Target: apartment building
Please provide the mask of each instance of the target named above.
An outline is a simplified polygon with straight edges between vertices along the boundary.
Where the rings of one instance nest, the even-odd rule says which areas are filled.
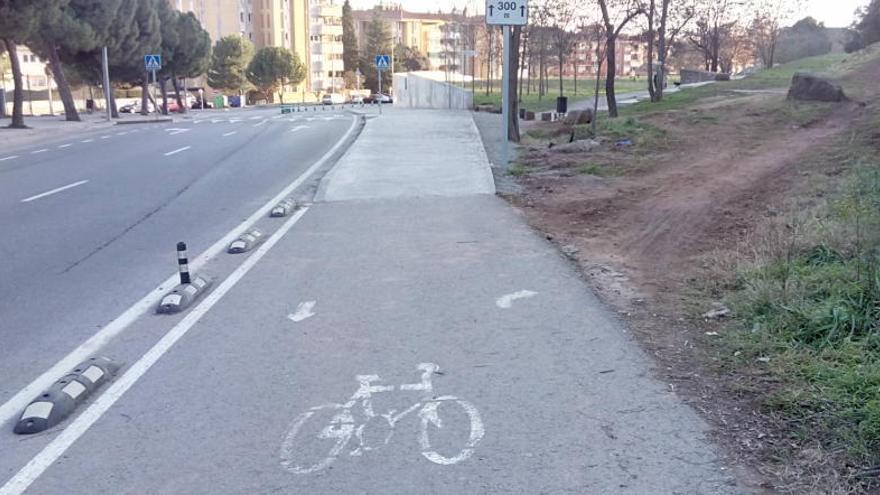
[[[310,65],[311,87],[313,92],[336,92],[343,89],[345,85],[343,76],[344,72],[342,35],[343,35],[342,18],[342,5],[332,0],[312,0],[310,11]]]
[[[428,58],[432,70],[437,70],[446,64],[447,55],[444,40],[448,38],[444,27],[451,19],[451,15],[443,14],[415,13],[404,10],[398,7],[380,8],[372,10],[357,10],[353,12],[359,49],[364,50],[366,45],[366,39],[369,26],[375,15],[388,25],[392,41],[392,48],[401,45],[411,47],[416,49]]]
[[[254,3],[260,3],[264,0],[170,0],[171,5],[179,11],[194,13],[205,30],[210,34],[213,42],[225,36],[236,34],[251,41],[256,43],[253,25]]]
[[[645,76],[647,69],[647,43],[639,37],[633,36],[620,35],[615,44],[616,51],[615,55],[616,69],[616,76]],[[582,39],[576,43],[563,68],[563,77],[573,77],[576,69],[578,77],[589,77],[594,76],[599,68],[596,56],[597,43],[601,43],[604,49],[604,40],[598,42],[594,39],[590,40]],[[555,61],[555,53],[549,50],[549,56],[554,59],[549,62],[548,73],[558,76],[558,65]],[[607,74],[607,64],[603,63],[601,73],[603,77]],[[533,58],[533,65],[537,63]]]

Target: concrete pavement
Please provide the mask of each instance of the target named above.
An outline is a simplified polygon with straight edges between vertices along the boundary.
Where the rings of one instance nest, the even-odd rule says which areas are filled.
[[[250,258],[247,270],[227,270],[228,256],[210,267],[221,279],[216,291],[184,317],[166,319],[146,316],[133,323],[127,339],[114,341],[102,351],[130,364],[124,374],[79,417],[62,424],[64,430],[14,443],[7,431],[0,433],[0,472],[14,479],[1,493],[95,493],[562,493],[629,494],[664,493],[742,493],[705,436],[706,425],[663,384],[651,377],[651,364],[615,318],[606,311],[569,264],[484,185],[489,163],[473,156],[470,144],[480,139],[461,130],[466,114],[393,110],[367,123],[367,130],[320,185],[324,198],[288,221]],[[389,146],[388,136],[406,125],[409,143]],[[437,145],[435,136],[460,136],[447,146]],[[375,181],[375,173],[396,180],[392,183]]]

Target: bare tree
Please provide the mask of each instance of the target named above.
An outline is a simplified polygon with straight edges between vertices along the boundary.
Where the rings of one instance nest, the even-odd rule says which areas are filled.
[[[549,23],[552,28],[551,43],[554,49],[558,64],[559,96],[564,96],[564,88],[563,81],[565,60],[567,55],[571,52],[574,45],[574,33],[570,32],[574,20],[575,6],[575,0],[548,0],[546,6]]]
[[[618,115],[618,111],[615,92],[616,58],[616,42],[621,31],[634,19],[643,12],[638,0],[598,0],[605,30],[606,44],[607,73],[606,82],[606,97],[609,116],[615,119]]]
[[[693,0],[642,0],[642,8],[646,22],[647,60],[648,90],[652,101],[658,101],[662,99],[666,76],[666,63],[670,48],[674,43],[679,34],[694,16]],[[654,64],[655,54],[656,53],[657,64],[656,71]]]
[[[743,5],[739,0],[698,0],[695,12],[695,27],[688,39],[703,55],[705,70],[718,73],[721,63],[722,50],[725,42],[734,39],[731,35],[734,31],[738,21],[737,16],[737,9]]]
[[[799,10],[803,3],[799,0],[753,0],[749,7],[754,13],[750,28],[753,45],[757,54],[765,68],[773,68],[778,41],[783,29],[783,23]]]
[[[591,130],[594,137],[597,130],[598,108],[600,84],[603,64],[607,52],[605,42],[606,44],[607,37],[604,31],[604,26],[598,22],[593,25],[593,36],[596,45],[594,53],[596,68],[596,76],[594,92],[593,113],[591,121]]]

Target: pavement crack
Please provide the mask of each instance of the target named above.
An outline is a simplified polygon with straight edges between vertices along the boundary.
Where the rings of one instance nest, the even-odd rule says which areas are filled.
[[[162,210],[192,187],[195,181],[179,189],[171,198],[145,214],[135,222],[94,249],[86,255],[66,267],[60,274],[65,274],[69,272],[103,250]]]

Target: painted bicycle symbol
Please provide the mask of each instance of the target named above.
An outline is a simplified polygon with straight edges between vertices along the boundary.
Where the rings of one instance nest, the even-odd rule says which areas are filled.
[[[381,379],[376,375],[357,375],[358,389],[345,404],[333,403],[312,407],[294,419],[281,446],[281,466],[294,473],[305,474],[320,471],[334,462],[354,437],[356,445],[347,453],[351,456],[359,456],[388,444],[399,421],[416,411],[421,424],[418,440],[422,455],[432,462],[443,465],[455,464],[469,458],[473,453],[474,448],[484,435],[483,425],[478,411],[470,402],[451,395],[433,397],[432,375],[439,371],[439,366],[433,363],[420,363],[417,368],[422,372],[420,383],[399,385],[398,391],[422,392],[422,400],[399,412],[393,409],[377,415],[372,406],[372,398],[375,394],[393,392],[396,386],[373,384]],[[456,405],[461,408],[470,420],[469,436],[464,446],[448,455],[443,455],[431,445],[432,426],[437,429],[443,428],[444,422],[440,415],[441,405]],[[312,435],[306,434],[304,426],[313,416],[328,412],[332,415],[329,423]],[[328,453],[310,446],[315,443],[315,439],[331,440]],[[369,441],[374,434],[368,434],[369,430],[380,427],[388,429],[384,435],[378,434],[378,441]],[[353,410],[358,411],[358,405],[363,421],[357,422]],[[379,426],[369,426],[374,418],[379,422]],[[321,427],[309,424],[312,428]]]

